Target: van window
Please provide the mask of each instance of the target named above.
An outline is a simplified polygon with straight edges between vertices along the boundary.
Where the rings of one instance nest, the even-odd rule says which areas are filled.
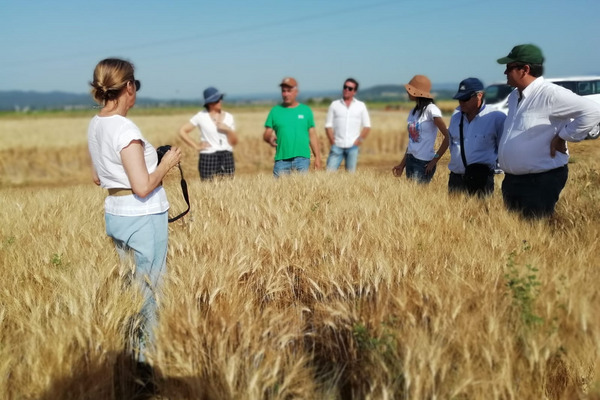
[[[490,85],[486,88],[485,93],[485,101],[489,104],[494,104],[504,100],[510,93],[514,89],[510,86],[505,84],[499,84],[495,85]]]
[[[583,80],[579,81],[553,81],[553,83],[566,88],[570,90],[579,95],[584,96],[596,94],[600,94],[600,80]]]
[[[577,82],[571,81],[556,81],[552,82],[554,83],[565,88],[570,90],[575,93],[577,93]]]
[[[593,80],[595,81],[590,81],[580,82],[579,90],[579,94],[581,95],[585,95],[600,94],[600,80]]]
[[[577,92],[575,92],[582,96],[586,95],[594,94],[594,90],[592,88],[592,82],[578,82],[577,88]]]

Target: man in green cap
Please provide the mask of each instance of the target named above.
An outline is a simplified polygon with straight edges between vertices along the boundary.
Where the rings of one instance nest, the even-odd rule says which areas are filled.
[[[544,80],[543,75],[544,58],[540,48],[532,44],[522,44],[514,47],[508,55],[496,61],[500,64],[507,64],[504,73],[507,77],[507,84],[515,88],[508,98],[508,113],[499,145],[498,156],[500,167],[506,173],[502,185],[503,200],[508,209],[520,212],[527,218],[539,218],[552,215],[561,192],[567,182],[569,157],[566,141],[577,142],[583,140],[591,129],[600,122],[600,107],[595,103],[564,88]]]

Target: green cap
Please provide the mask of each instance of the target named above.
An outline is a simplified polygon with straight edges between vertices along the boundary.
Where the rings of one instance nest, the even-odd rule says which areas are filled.
[[[541,49],[533,44],[524,44],[515,46],[508,55],[497,60],[498,64],[506,64],[514,62],[519,62],[527,64],[543,64],[544,60]]]

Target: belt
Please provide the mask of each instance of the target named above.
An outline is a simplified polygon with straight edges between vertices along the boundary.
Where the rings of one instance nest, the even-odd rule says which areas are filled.
[[[118,188],[109,188],[108,190],[108,194],[111,196],[122,196],[129,195],[133,194],[133,193],[132,189]]]

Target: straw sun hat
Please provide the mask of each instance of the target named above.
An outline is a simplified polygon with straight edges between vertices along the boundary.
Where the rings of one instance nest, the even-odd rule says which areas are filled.
[[[404,85],[407,92],[411,95],[415,97],[421,97],[426,98],[433,99],[433,96],[430,92],[432,87],[431,81],[426,76],[422,75],[415,75],[410,81],[409,83]]]

